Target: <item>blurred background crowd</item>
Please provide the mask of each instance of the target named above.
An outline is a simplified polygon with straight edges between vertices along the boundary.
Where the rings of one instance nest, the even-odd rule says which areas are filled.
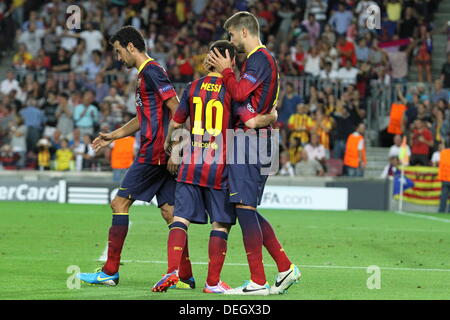
[[[142,0],[50,1],[0,0],[0,63],[7,67],[0,82],[0,162],[4,169],[76,170],[97,170],[126,169],[112,166],[115,146],[98,154],[93,152],[89,144],[99,131],[107,132],[121,126],[135,115],[135,81],[137,70],[129,70],[116,61],[108,40],[122,25],[134,25],[145,37],[148,53],[166,69],[180,95],[187,83],[204,75],[202,64],[211,42],[227,36],[222,26],[225,20],[236,11],[246,10],[256,15],[260,24],[262,41],[277,59],[282,83],[278,102],[279,118],[275,126],[281,130],[280,175],[316,176],[350,174],[342,168],[349,136],[356,132],[364,137],[367,121],[377,117],[369,100],[381,93],[374,90],[374,85],[392,88],[392,104],[404,106],[402,121],[394,131],[384,130],[376,142],[379,146],[391,146],[390,163],[383,174],[389,175],[398,162],[398,149],[404,134],[412,154],[411,164],[431,165],[433,154],[449,140],[450,128],[449,92],[450,86],[450,45],[445,52],[434,52],[433,35],[445,33],[450,44],[449,24],[437,25],[433,20],[440,1],[434,0],[389,0],[381,1],[295,0],[273,1],[217,0],[172,0],[164,1]],[[68,30],[66,8],[73,3],[81,8],[81,29]],[[381,8],[380,29],[368,29],[366,23],[370,14],[366,8],[374,2]],[[434,56],[448,56],[437,77],[432,75],[432,61]],[[409,74],[413,66],[415,71],[413,80]],[[419,83],[413,86],[407,85],[410,81]],[[132,148],[138,147],[134,141]]]

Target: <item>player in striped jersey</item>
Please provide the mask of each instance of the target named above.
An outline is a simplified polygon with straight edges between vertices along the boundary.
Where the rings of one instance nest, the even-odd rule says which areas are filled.
[[[112,225],[109,231],[108,246],[108,258],[102,269],[94,273],[80,273],[80,279],[89,283],[111,285],[116,285],[119,280],[119,270],[121,252],[128,230],[129,219],[128,215],[130,207],[135,200],[140,200],[150,202],[155,195],[163,217],[169,225],[173,221],[173,215],[174,195],[176,183],[166,167],[171,164],[164,150],[164,143],[169,121],[169,112],[174,114],[179,102],[177,95],[164,69],[155,61],[146,54],[145,42],[141,34],[134,28],[130,26],[124,26],[110,40],[120,60],[129,68],[135,67],[138,71],[136,95],[136,106],[137,116],[120,128],[110,133],[101,133],[93,142],[93,146],[96,151],[107,146],[113,141],[128,136],[133,135],[140,130],[140,147],[137,157],[127,172],[121,184],[117,194],[110,204],[113,212]],[[186,244],[182,254],[184,258],[180,268],[180,277],[189,289],[195,287],[190,263],[188,257],[188,249]]]
[[[205,293],[221,293],[232,288],[220,280],[220,275],[226,254],[228,234],[236,219],[233,206],[229,201],[227,185],[226,148],[227,129],[232,129],[235,123],[231,97],[223,84],[223,78],[221,74],[211,70],[206,76],[189,84],[185,90],[178,108],[169,126],[180,129],[189,117],[190,129],[187,139],[189,143],[183,151],[182,161],[178,170],[178,175],[175,198],[174,222],[171,226],[168,239],[168,270],[161,280],[154,285],[153,291],[158,292],[166,291],[170,286],[177,283],[181,256],[185,246],[188,228],[191,223],[207,224],[209,216],[212,227],[209,240],[209,256],[208,275],[204,290]],[[246,123],[250,126],[266,126],[276,120],[277,114],[275,112],[253,118]],[[216,48],[223,53],[228,50],[234,62],[234,48],[229,41],[222,40],[215,42],[210,49]],[[243,107],[235,106],[236,113]]]
[[[229,165],[230,201],[236,204],[236,212],[241,228],[252,280],[245,282],[242,286],[226,292],[226,294],[257,295],[278,294],[285,292],[293,283],[297,282],[301,274],[297,267],[290,261],[278,240],[270,223],[261,215],[257,212],[256,207],[260,204],[262,195],[267,178],[267,174],[261,174],[265,164],[259,158],[257,163],[233,164]],[[216,50],[208,55],[208,63],[224,76],[223,81],[224,85],[234,101],[247,103],[247,107],[240,116],[244,122],[260,114],[266,114],[276,105],[279,91],[279,79],[277,63],[275,59],[261,42],[258,19],[250,12],[237,12],[225,22],[224,27],[229,33],[231,42],[237,47],[238,51],[247,55],[241,71],[240,80],[237,80],[232,68],[232,63],[228,53],[224,55]],[[273,286],[269,288],[266,278],[262,258],[262,248],[263,244],[276,262],[279,272]],[[247,147],[234,153],[245,152],[247,159],[251,153]],[[258,130],[256,134],[266,134],[271,135],[271,130],[262,131]],[[260,145],[253,146],[257,151],[261,150]],[[269,145],[271,139],[267,139]],[[270,144],[268,150],[272,149]]]

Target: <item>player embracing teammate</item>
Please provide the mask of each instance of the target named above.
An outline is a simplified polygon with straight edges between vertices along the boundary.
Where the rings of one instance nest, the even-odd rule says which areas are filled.
[[[230,190],[230,201],[235,204],[235,211],[242,230],[244,246],[246,251],[251,275],[251,279],[238,288],[227,290],[224,294],[255,295],[281,294],[299,279],[301,274],[298,268],[290,261],[278,240],[271,225],[256,209],[260,203],[268,172],[263,172],[265,165],[261,160],[261,154],[262,146],[258,140],[257,150],[258,156],[257,163],[247,162],[243,164],[233,163],[228,165],[228,178]],[[237,12],[225,22],[224,27],[230,37],[230,41],[237,49],[239,53],[246,53],[246,58],[241,71],[240,80],[237,80],[232,68],[232,63],[228,53],[224,56],[216,50],[208,55],[208,63],[223,75],[223,81],[224,85],[234,101],[246,103],[246,107],[240,115],[241,120],[246,121],[260,114],[267,114],[276,106],[279,90],[279,77],[277,64],[275,59],[261,43],[259,25],[256,17],[249,12]],[[270,288],[267,283],[262,258],[262,249],[264,245],[276,263],[279,271],[274,284]],[[257,136],[267,135],[268,149],[273,151],[278,145],[271,146],[271,129],[256,129]],[[247,161],[255,147],[250,145],[241,150],[235,150],[235,154],[241,152],[245,152]]]
[[[178,174],[175,211],[175,228],[170,230],[168,244],[168,255],[169,265],[167,273],[154,287],[152,291],[164,291],[178,281],[178,269],[180,252],[184,249],[184,240],[190,222],[206,223],[206,211],[209,215],[214,228],[210,236],[208,277],[204,292],[242,295],[263,295],[283,293],[302,276],[299,269],[290,261],[278,240],[271,225],[256,209],[260,202],[269,171],[270,164],[262,161],[261,151],[278,149],[278,141],[272,146],[271,116],[276,115],[276,106],[279,89],[279,78],[276,61],[261,42],[259,36],[259,25],[255,16],[247,12],[238,12],[228,19],[224,26],[230,36],[230,40],[239,53],[245,53],[247,57],[243,65],[239,82],[233,71],[235,51],[225,46],[212,46],[205,65],[215,72],[192,83],[186,89],[180,105],[174,117],[175,127],[179,127],[190,116],[192,146],[211,147],[214,140],[196,142],[195,135],[205,135],[205,128],[211,136],[219,132],[217,123],[222,122],[220,129],[230,128],[247,130],[257,128],[248,135],[254,134],[257,138],[240,144],[238,135],[232,135],[233,141],[224,141],[222,152],[228,145],[227,166],[221,166],[220,188],[226,176],[229,187],[229,199],[222,190],[218,193],[221,197],[216,197],[211,189],[219,186],[206,185],[206,181],[211,181],[209,174],[211,166],[196,162],[199,158],[192,149],[188,159],[195,169],[188,170],[183,162]],[[239,287],[233,289],[220,280],[220,272],[224,262],[228,233],[235,218],[232,214],[236,214],[243,233],[243,239],[252,278]],[[277,264],[279,273],[272,288],[267,284],[262,257],[262,246],[266,248]],[[230,108],[239,122],[230,122]],[[256,162],[250,161],[254,153],[258,154]],[[228,201],[234,204],[234,212],[230,211]],[[236,160],[242,156],[245,160],[240,162]],[[218,94],[208,92],[209,87]],[[234,102],[239,105],[231,107]],[[225,98],[217,98],[222,94]]]

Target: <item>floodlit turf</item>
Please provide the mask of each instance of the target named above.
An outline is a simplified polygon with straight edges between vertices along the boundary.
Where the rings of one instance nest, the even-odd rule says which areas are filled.
[[[11,202],[0,202],[0,299],[240,299],[240,297],[202,294],[202,288],[206,275],[207,249],[209,226],[191,226],[189,234],[190,253],[197,284],[196,290],[170,290],[166,293],[153,293],[149,290],[165,271],[167,228],[155,207],[132,207],[130,218],[132,223],[123,252],[120,283],[118,287],[88,286],[82,284],[80,289],[67,289],[67,268],[72,265],[80,266],[82,272],[92,272],[99,264],[98,259],[104,251],[111,219],[109,206]],[[448,215],[432,215],[406,216],[389,212],[359,211],[344,212],[260,210],[273,225],[288,254],[301,268],[303,275],[301,282],[292,286],[287,295],[252,298],[257,300],[273,299],[449,299],[450,265],[449,255],[450,237]],[[238,286],[249,277],[240,229],[237,225],[231,232],[226,263],[221,278],[233,286]],[[381,289],[367,289],[367,280],[372,274],[367,272],[367,266],[378,265],[381,269]],[[271,285],[277,270],[270,256],[265,251],[266,273]],[[435,221],[424,217],[439,217]]]

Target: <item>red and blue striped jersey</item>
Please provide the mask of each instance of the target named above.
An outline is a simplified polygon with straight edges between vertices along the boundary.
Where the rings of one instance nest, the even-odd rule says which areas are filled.
[[[239,110],[239,117],[243,123],[259,114],[270,113],[271,109],[277,102],[279,90],[279,76],[277,63],[275,59],[266,48],[265,46],[259,46],[249,53],[242,67],[240,79],[238,82],[232,68],[223,69],[224,82],[225,86],[232,96],[233,101],[241,102],[243,106]]]
[[[184,92],[177,110],[173,118],[174,121],[181,124],[190,118],[191,131],[190,152],[184,152],[181,164],[179,168],[177,181],[211,188],[218,189],[224,189],[228,187],[227,179],[226,160],[226,130],[234,128],[231,96],[223,85],[223,79],[221,75],[217,73],[211,73],[200,79],[194,81],[188,85]]]
[[[136,96],[136,105],[137,115],[140,126],[140,148],[137,157],[138,163],[161,164],[167,164],[167,156],[164,150],[164,143],[170,119],[170,112],[168,108],[163,107],[165,101],[170,98],[176,96],[176,92],[165,70],[153,59],[150,59],[145,62],[143,67],[140,68],[137,81]]]

